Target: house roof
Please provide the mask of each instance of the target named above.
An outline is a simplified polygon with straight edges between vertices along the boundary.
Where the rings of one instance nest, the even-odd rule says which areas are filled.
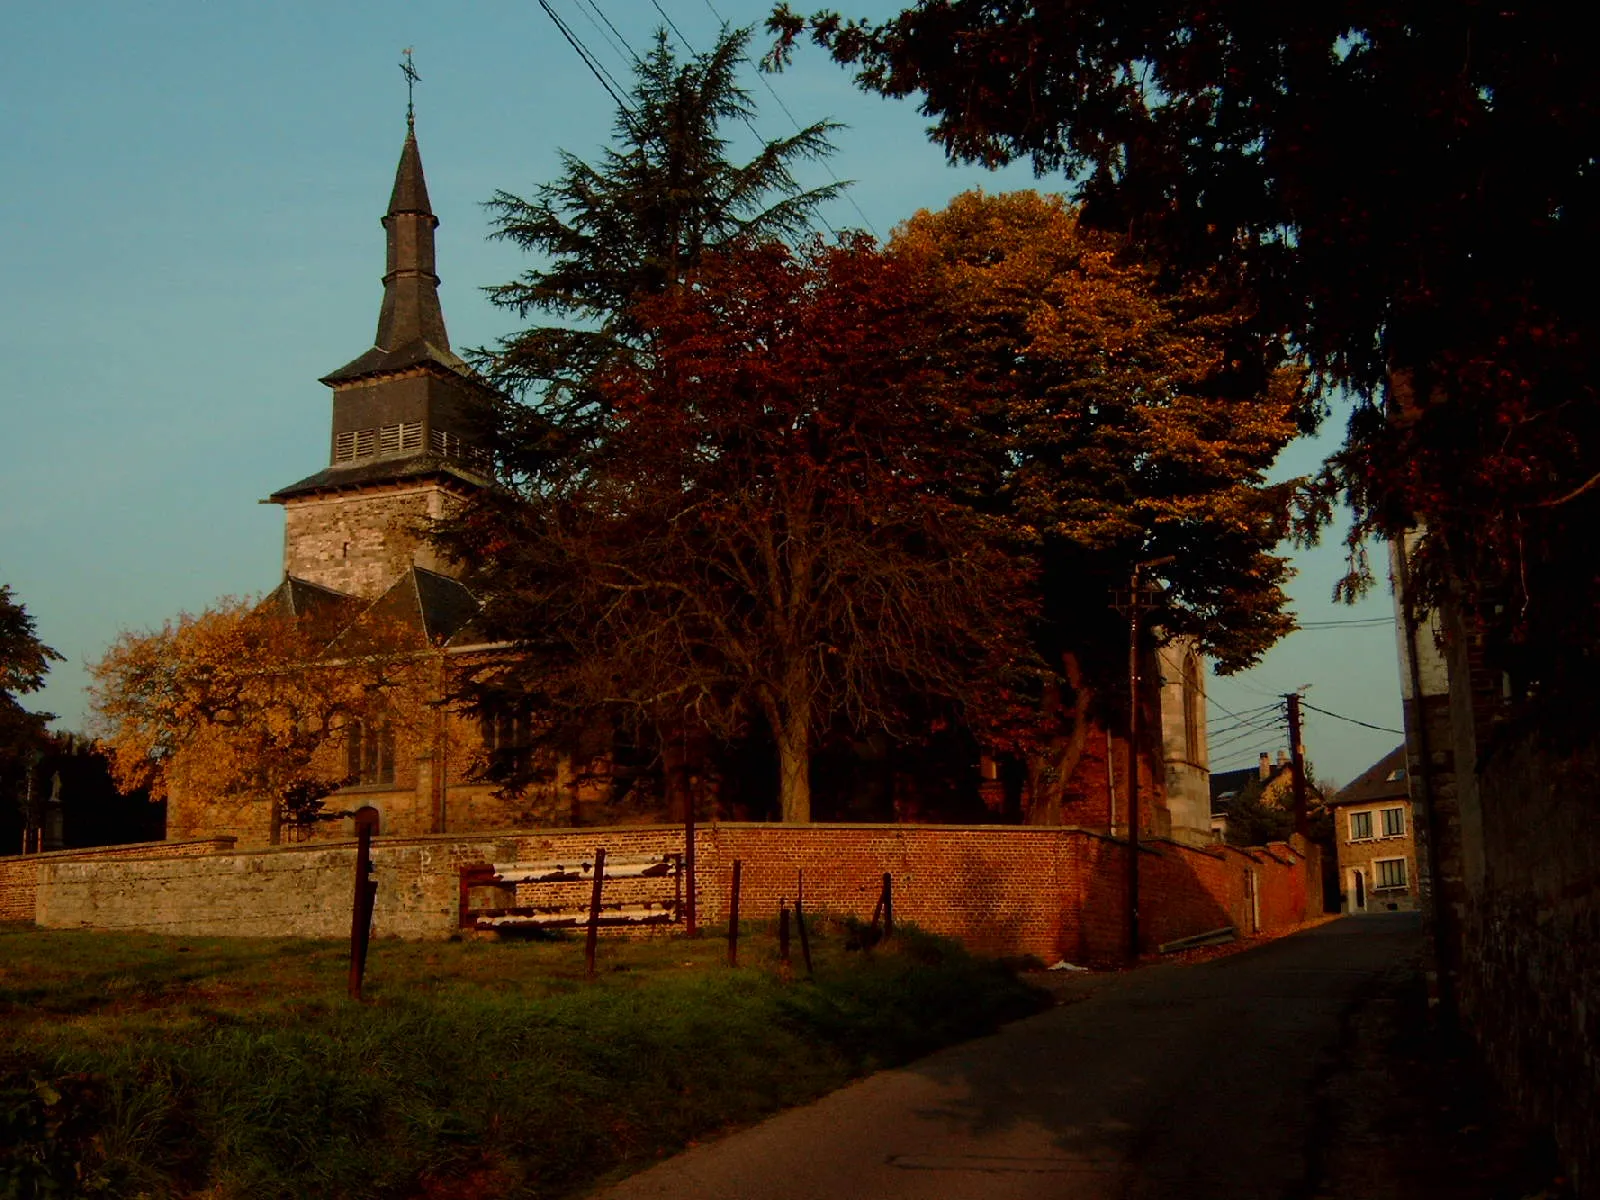
[[[1409,798],[1406,746],[1402,743],[1369,768],[1337,794],[1332,803],[1342,805],[1397,798]]]
[[[1256,765],[1229,771],[1211,773],[1209,778],[1211,814],[1218,815],[1226,812],[1228,801],[1235,795],[1257,780],[1267,785],[1288,769],[1288,764],[1273,764],[1264,778],[1260,775],[1260,766]]]

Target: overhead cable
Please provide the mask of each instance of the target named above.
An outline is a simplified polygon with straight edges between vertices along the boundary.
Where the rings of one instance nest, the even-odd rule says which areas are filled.
[[[1304,708],[1355,725],[1382,732],[1404,736],[1406,731],[1374,724],[1323,709],[1309,703],[1302,698],[1301,703]]]

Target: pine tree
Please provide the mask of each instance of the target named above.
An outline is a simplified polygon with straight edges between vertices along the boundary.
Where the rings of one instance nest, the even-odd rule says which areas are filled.
[[[791,239],[807,231],[817,207],[843,190],[841,182],[806,190],[795,180],[794,166],[829,154],[832,122],[820,121],[788,137],[768,141],[745,163],[730,161],[725,126],[753,119],[756,107],[736,79],[751,30],[725,30],[711,51],[679,61],[661,29],[649,54],[637,61],[635,85],[615,116],[615,142],[594,165],[563,151],[561,178],[537,188],[530,200],[499,190],[489,202],[495,238],[508,241],[542,260],[514,281],[489,289],[495,305],[541,321],[502,339],[480,358],[496,384],[526,402],[507,411],[497,447],[512,479],[534,472],[588,442],[599,406],[594,384],[601,373],[635,346],[637,331],[630,305],[681,280],[706,252],[739,239]]]

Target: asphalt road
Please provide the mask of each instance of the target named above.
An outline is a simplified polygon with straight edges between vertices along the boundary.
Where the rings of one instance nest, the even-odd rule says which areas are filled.
[[[1060,1200],[1144,1200],[1156,1197],[1281,1200],[1317,1194],[1317,1081],[1337,1065],[1342,1024],[1359,1000],[1413,970],[1421,932],[1411,914],[1385,914],[1344,919],[1226,958],[1198,965],[1160,965],[1121,975],[1080,979],[1068,1003],[986,1038],[944,1051],[902,1069],[880,1073],[814,1103],[669,1160],[599,1194],[607,1200]]]

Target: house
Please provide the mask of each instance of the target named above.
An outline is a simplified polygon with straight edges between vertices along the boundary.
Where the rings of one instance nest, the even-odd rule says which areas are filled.
[[[1259,787],[1258,797],[1264,802],[1288,810],[1292,804],[1292,771],[1287,751],[1279,750],[1275,762],[1267,752],[1261,752],[1257,766],[1209,774],[1209,833],[1211,841],[1222,842],[1227,840],[1230,803],[1248,788]]]
[[[1417,908],[1419,894],[1414,823],[1409,791],[1406,749],[1403,743],[1368,769],[1334,798],[1334,837],[1343,910],[1350,912],[1410,910]]]

